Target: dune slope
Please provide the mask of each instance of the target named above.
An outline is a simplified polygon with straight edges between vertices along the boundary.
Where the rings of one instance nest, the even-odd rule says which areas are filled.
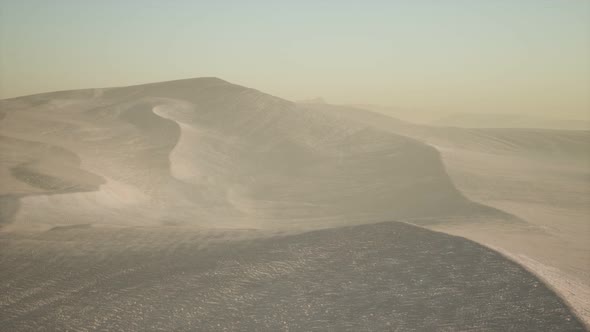
[[[455,187],[471,200],[498,209],[519,219],[520,223],[504,222],[502,216],[495,218],[451,218],[441,222],[441,218],[412,221],[435,229],[466,237],[501,251],[523,264],[540,276],[565,296],[585,320],[590,323],[590,250],[589,242],[590,236],[590,154],[590,131],[574,130],[432,127],[408,123],[380,114],[356,108],[327,105],[313,105],[317,109],[343,115],[351,119],[380,129],[414,138],[437,149]]]
[[[20,200],[20,207],[9,220],[13,225],[32,226],[75,223],[103,223],[134,224],[137,219],[143,224],[189,224],[207,227],[323,227],[361,220],[372,222],[404,217],[439,216],[486,208],[470,203],[454,188],[435,149],[410,138],[379,130],[342,116],[321,112],[214,78],[202,78],[120,88],[59,92],[2,101],[1,107],[5,115],[0,124],[0,133],[9,140],[26,140],[58,147],[80,160],[79,170],[100,178],[102,182],[94,191],[72,189],[73,193],[28,191]],[[22,178],[15,178],[10,165],[4,165],[3,178],[22,186]],[[56,159],[39,173],[49,176],[64,166]],[[33,154],[26,149],[22,147],[22,154]]]

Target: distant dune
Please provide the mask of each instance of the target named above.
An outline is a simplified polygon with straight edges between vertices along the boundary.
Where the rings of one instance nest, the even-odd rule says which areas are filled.
[[[358,104],[340,107],[366,110],[413,123],[434,126],[452,127],[473,128],[522,128],[580,130],[590,130],[590,112],[582,119],[574,119],[545,117],[540,115],[508,113],[497,112],[491,113],[482,113],[475,110],[473,112],[451,113],[434,110],[428,110],[411,108],[395,107],[367,104]],[[320,100],[316,100],[312,99],[304,102],[310,104],[325,104]]]
[[[435,125],[449,126],[479,128],[536,128],[557,129],[580,130],[590,130],[590,120],[560,119],[555,119],[529,115],[507,114],[495,114],[467,113],[456,113],[434,121],[431,123]]]
[[[434,220],[415,221],[435,229],[467,237],[506,253],[540,275],[569,299],[586,319],[590,321],[590,258],[588,217],[590,210],[590,131],[537,129],[440,127],[412,124],[381,114],[357,108],[328,105],[313,105],[325,112],[336,113],[378,129],[411,137],[434,147],[439,151],[445,167],[457,189],[473,201],[490,206],[516,217],[525,223],[508,223],[501,221],[501,217],[492,222],[481,223],[471,219],[466,222],[455,219],[441,223],[440,219]]]

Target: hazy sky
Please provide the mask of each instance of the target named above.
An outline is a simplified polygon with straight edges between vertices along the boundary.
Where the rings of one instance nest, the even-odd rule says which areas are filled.
[[[590,110],[590,0],[512,0],[302,1],[246,1],[52,0],[0,0],[0,98],[57,90],[93,87],[117,86],[192,77],[215,76],[293,100],[322,96],[330,103],[370,103],[448,112],[520,112],[581,118],[588,118]]]

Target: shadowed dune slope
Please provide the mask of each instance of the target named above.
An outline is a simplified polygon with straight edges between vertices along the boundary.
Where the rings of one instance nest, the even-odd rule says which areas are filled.
[[[259,330],[418,331],[435,330],[468,331],[583,331],[583,326],[556,295],[522,268],[494,252],[467,240],[401,223],[379,223],[256,239],[255,232],[198,232],[176,228],[68,228],[18,237],[0,237],[0,325],[9,330],[34,330],[42,327],[53,330],[76,330],[81,329],[138,331],[143,330]]]

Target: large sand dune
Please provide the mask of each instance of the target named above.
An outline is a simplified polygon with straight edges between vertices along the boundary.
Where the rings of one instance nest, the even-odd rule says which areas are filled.
[[[79,223],[131,223],[142,219],[142,224],[181,223],[212,227],[321,227],[361,220],[371,222],[411,217],[437,217],[479,208],[467,200],[454,188],[435,149],[410,138],[379,130],[346,118],[316,111],[254,90],[207,78],[131,87],[88,91],[62,92],[3,101],[5,116],[0,125],[0,131],[7,140],[26,140],[34,143],[55,146],[79,160],[79,172],[86,172],[103,182],[97,190],[57,195],[53,192],[30,190],[20,200],[20,207],[6,223],[21,226]],[[21,185],[22,178],[14,178],[15,163],[4,163],[2,172],[7,180]],[[48,177],[65,166],[57,161],[35,171]],[[29,159],[43,158],[43,148],[22,153]]]
[[[18,330],[46,326],[62,329],[82,327],[140,329],[150,326],[168,329],[198,326],[235,328],[238,320],[251,327],[302,329],[325,328],[357,330],[361,325],[380,330],[393,321],[400,330],[425,329],[437,325],[453,329],[507,330],[538,326],[550,330],[581,328],[563,303],[528,273],[515,267],[505,256],[521,263],[559,292],[583,319],[590,322],[590,250],[589,246],[590,180],[589,132],[563,130],[458,128],[417,125],[356,108],[310,103],[298,104],[214,78],[200,78],[127,87],[56,92],[0,101],[0,233],[3,305],[9,309],[0,322]],[[398,219],[475,240],[506,255],[502,257],[458,238],[396,224],[341,228]],[[300,294],[296,290],[310,291],[324,282],[330,283],[320,296],[328,300],[291,305]],[[438,262],[458,270],[414,270],[411,260]],[[385,267],[377,273],[370,267],[388,264],[388,256],[408,259],[398,272]],[[347,269],[357,263],[341,252],[362,253],[371,259],[359,271]],[[368,285],[381,285],[391,301],[376,307],[369,299],[382,293]],[[118,304],[102,312],[99,304],[81,303],[90,297],[100,304],[116,299]],[[428,285],[414,284],[421,274],[441,276]],[[473,253],[452,250],[440,258],[450,243],[471,248]],[[488,311],[476,311],[491,294],[498,294]],[[453,298],[447,310],[436,300],[440,294]],[[127,316],[152,313],[157,315],[141,322]],[[458,285],[472,285],[477,298],[470,297]],[[79,275],[79,281],[69,284],[62,272]],[[104,268],[108,278],[100,281],[91,275]],[[218,285],[209,280],[212,275],[230,278]],[[518,302],[512,295],[519,289],[529,289]],[[154,307],[154,301],[166,301],[169,311]],[[239,263],[228,271],[221,265],[226,260]],[[319,259],[330,253],[341,255],[328,262]],[[157,289],[166,275],[171,288]],[[262,313],[247,306],[278,309]],[[141,246],[126,245],[137,236]],[[192,282],[185,295],[178,290]],[[489,257],[492,269],[481,266]],[[481,269],[473,276],[469,267]],[[233,313],[218,311],[229,306]],[[296,246],[301,254],[288,251]],[[201,251],[211,245],[214,251]]]

